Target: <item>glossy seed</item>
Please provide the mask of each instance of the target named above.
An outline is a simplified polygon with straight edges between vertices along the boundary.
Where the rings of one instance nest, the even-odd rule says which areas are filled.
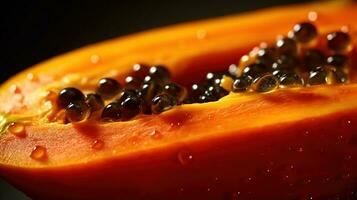
[[[117,100],[120,102],[121,102],[130,97],[135,97],[140,96],[138,92],[136,91],[138,90],[130,89],[124,88],[126,89],[124,89],[120,92],[119,97]]]
[[[132,89],[138,89],[142,84],[142,80],[138,78],[131,76],[127,76],[125,79],[125,88]]]
[[[334,78],[336,83],[347,83],[348,81],[348,76],[342,69],[338,69],[338,67],[334,72],[334,74],[333,72]]]
[[[243,75],[252,77],[254,79],[270,71],[269,67],[266,66],[260,63],[255,63],[257,64],[252,64],[244,68],[243,73]]]
[[[142,110],[143,101],[142,100],[139,96],[129,96],[121,102],[122,111],[121,109],[122,120],[125,121],[129,120],[139,114]]]
[[[230,93],[221,87],[217,85],[211,85],[213,86],[209,86],[205,92],[205,94],[212,95],[218,99],[219,99],[229,94]]]
[[[101,117],[103,121],[120,121],[121,119],[121,106],[119,102],[113,102],[104,107],[104,111],[103,109]]]
[[[105,99],[109,99],[113,97],[119,93],[121,89],[121,85],[115,79],[109,78],[103,78],[99,80],[99,84],[97,89],[97,93],[103,98]]]
[[[45,147],[38,145],[36,145],[33,149],[30,155],[31,158],[35,160],[41,161],[45,161],[47,158],[47,151]]]
[[[100,110],[104,108],[104,102],[100,95],[93,93],[89,93],[91,94],[87,94],[86,97],[85,101],[89,107],[91,112],[94,112]]]
[[[292,69],[297,68],[301,65],[299,60],[295,55],[287,54],[282,54],[284,55],[280,55],[276,62],[272,64],[272,67],[274,70],[279,69]]]
[[[152,99],[151,106],[152,113],[157,114],[158,114],[171,109],[176,105],[177,105],[177,102],[175,98],[170,95],[166,94],[159,94]]]
[[[166,80],[170,79],[171,76],[170,73],[166,67],[161,65],[156,65],[158,66],[152,66],[149,71],[150,76],[154,79],[157,80],[162,80],[166,81]]]
[[[219,86],[228,92],[232,91],[233,81],[233,79],[229,76],[223,75],[222,79],[220,80],[220,84]]]
[[[303,79],[297,74],[295,73],[286,73],[279,78],[280,86],[281,87],[295,87],[302,86],[304,83]]]
[[[317,34],[317,30],[315,26],[312,24],[307,22],[303,22],[303,23],[296,24],[293,28],[293,38],[297,41],[303,43],[307,43],[311,41],[316,38]]]
[[[279,82],[277,78],[271,74],[267,74],[254,80],[251,87],[254,91],[258,92],[262,92],[262,93],[271,91],[279,87]]]
[[[140,79],[145,79],[143,78],[149,74],[149,67],[147,65],[143,64],[134,64],[133,67],[133,71],[132,76],[135,77],[139,78]]]
[[[249,76],[242,76],[236,79],[235,80],[233,84],[233,92],[242,92],[247,91],[250,86],[252,82],[252,78]]]
[[[330,65],[332,65],[336,67],[337,68],[342,69],[348,66],[349,64],[349,59],[346,55],[340,54],[337,54],[333,55],[327,58],[327,63]]]
[[[200,96],[199,95],[198,101],[199,103],[203,103],[216,101],[219,99],[212,94],[210,93],[206,93],[204,94]]]
[[[144,83],[140,89],[139,92],[139,96],[141,96],[145,101],[150,102],[154,96],[161,92],[162,90],[161,86],[155,83]]]
[[[297,53],[297,46],[296,42],[292,39],[291,38],[283,37],[284,38],[279,38],[276,43],[276,46],[280,54],[292,55],[296,55]]]
[[[310,71],[309,75],[308,84],[311,85],[317,85],[324,84],[328,83],[328,80],[331,75],[332,77],[332,74],[323,67],[318,67]]]
[[[272,66],[272,65],[276,60],[278,57],[278,53],[276,49],[272,47],[267,47],[269,48],[263,48],[258,51],[257,56],[256,58],[258,63],[261,63],[267,66]]]
[[[307,50],[304,54],[304,62],[305,68],[310,70],[318,66],[321,66],[325,64],[326,62],[326,58],[323,52],[317,49],[309,49],[311,50]]]
[[[79,102],[70,103],[66,108],[65,111],[66,119],[70,122],[77,122],[82,121],[88,118],[90,114],[90,110],[87,104],[83,102],[79,101]]]
[[[186,88],[178,84],[174,83],[169,83],[163,86],[163,92],[168,94],[174,97],[175,97],[178,102],[182,102],[186,97],[187,96],[187,92]]]
[[[337,31],[338,32],[334,32],[327,35],[327,41],[328,47],[332,50],[336,52],[345,52],[350,50],[351,48],[351,39],[348,33]]]
[[[223,75],[224,74],[219,72],[213,73],[214,72],[210,72],[206,74],[206,78],[207,82],[211,84],[215,84],[219,85],[220,83],[220,81]]]
[[[26,137],[26,133],[25,126],[23,124],[15,122],[14,122],[9,125],[8,129],[10,132],[11,133],[18,137]]]
[[[64,108],[68,106],[71,102],[82,101],[84,101],[85,98],[83,93],[79,90],[75,88],[64,88],[59,92],[58,99],[58,103],[60,107]]]

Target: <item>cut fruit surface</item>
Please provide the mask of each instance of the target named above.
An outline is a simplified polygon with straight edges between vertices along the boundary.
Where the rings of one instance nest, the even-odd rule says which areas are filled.
[[[357,24],[355,24],[357,4],[343,1],[290,6],[270,9],[234,16],[174,26],[107,41],[80,49],[39,64],[15,76],[3,84],[0,89],[0,175],[34,199],[238,199],[324,199],[329,198],[352,199],[357,198],[357,103],[356,64]],[[203,82],[211,85],[203,90],[205,95],[195,95],[201,86],[193,84]],[[304,62],[304,69],[285,72],[286,68]],[[260,72],[260,65],[268,65],[281,71]],[[250,63],[252,58],[242,59],[250,52],[256,52],[255,58],[262,63]],[[211,101],[207,91],[220,97]],[[210,73],[228,69],[227,74]],[[274,44],[279,54],[268,48]],[[141,88],[138,97],[135,92],[139,84]],[[303,23],[310,16],[312,23]],[[159,90],[152,84],[163,85]],[[157,89],[163,93],[150,94]],[[323,68],[312,68],[322,63]],[[152,68],[145,68],[145,64],[149,64]]]

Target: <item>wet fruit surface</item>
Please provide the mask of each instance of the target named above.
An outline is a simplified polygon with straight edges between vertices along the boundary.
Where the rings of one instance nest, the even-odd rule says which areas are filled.
[[[4,127],[0,134],[0,175],[21,188],[35,199],[197,199],[354,199],[356,188],[356,125],[357,91],[355,73],[355,30],[356,6],[329,3],[326,8],[319,5],[298,7],[267,11],[257,17],[253,15],[240,19],[234,17],[216,21],[179,26],[167,31],[159,30],[84,49],[52,60],[28,71],[38,78],[30,80],[25,76],[17,76],[0,89],[0,105],[0,125]],[[93,62],[93,55],[100,55],[100,62]],[[205,32],[205,38],[195,36],[199,33]],[[23,85],[21,77],[25,77],[27,82]]]

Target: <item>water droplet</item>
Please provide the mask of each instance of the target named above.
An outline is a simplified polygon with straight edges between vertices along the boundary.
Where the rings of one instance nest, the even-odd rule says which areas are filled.
[[[352,156],[350,155],[345,155],[344,158],[346,160],[351,160]]]
[[[299,147],[297,150],[297,152],[301,153],[305,150],[301,147]]]
[[[43,161],[47,159],[47,152],[46,148],[42,146],[36,145],[33,149],[30,155],[31,158],[39,161]]]
[[[10,124],[8,128],[9,131],[13,134],[19,137],[26,137],[26,132],[25,127],[24,125],[19,123],[14,122]]]
[[[95,54],[90,57],[90,62],[94,64],[98,63],[100,59],[101,58],[97,55]]]
[[[152,138],[153,139],[157,140],[162,138],[163,136],[159,131],[155,130],[150,133],[150,134]]]
[[[96,150],[99,150],[103,148],[104,146],[104,142],[100,140],[95,140],[92,145],[92,148]]]
[[[313,22],[317,20],[318,16],[317,12],[313,11],[310,11],[308,14],[308,19]]]
[[[197,39],[202,40],[200,39],[205,39],[207,34],[207,31],[203,29],[198,30],[196,31],[196,35]]]
[[[16,85],[11,85],[9,89],[10,93],[15,94],[20,94],[21,93],[21,89]]]
[[[37,76],[36,76],[32,73],[28,73],[27,76],[26,76],[29,81],[37,81],[38,80]]]
[[[211,188],[207,188],[207,192],[210,192],[211,190]]]
[[[189,164],[193,161],[193,157],[192,153],[186,150],[182,150],[184,151],[180,151],[177,156],[178,160],[180,163],[180,164],[184,165],[188,165]]]
[[[233,192],[231,195],[231,196],[230,200],[239,200],[241,195],[241,192]]]

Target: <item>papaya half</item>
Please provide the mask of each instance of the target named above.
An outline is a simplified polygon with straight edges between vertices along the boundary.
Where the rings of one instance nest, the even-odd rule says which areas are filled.
[[[0,91],[0,176],[34,199],[223,199],[357,199],[357,49],[357,4],[347,1],[337,1],[278,7],[249,13],[161,28],[99,43],[59,56],[27,69],[1,84]],[[313,49],[312,62],[318,61],[319,55],[348,58],[348,69],[336,69],[333,57],[323,65],[306,72],[300,68],[290,71],[284,67],[286,63],[280,60],[271,63],[286,75],[279,76],[268,70],[254,78],[264,64],[254,62],[261,61],[268,62],[259,51],[273,45],[278,35],[289,35],[279,39],[273,49],[302,65],[306,64],[306,49]],[[163,92],[145,102],[147,94],[140,90],[142,96],[131,96],[120,103],[110,100],[134,80],[135,73],[129,81],[126,76],[133,74],[131,66],[141,67],[146,66],[142,63],[152,66],[147,73],[153,74],[149,78],[139,81],[140,88],[144,80],[150,88],[161,87],[160,91],[174,91],[179,97]],[[207,91],[196,100],[186,98],[195,92],[184,90],[196,82],[205,82],[205,73],[225,70],[229,66],[237,68],[233,73],[221,75],[218,86],[210,83],[218,98]],[[160,87],[170,72],[170,81],[179,84]],[[252,85],[245,88],[240,86],[248,83]],[[87,92],[96,91],[90,98]],[[251,83],[242,77],[250,77]]]

